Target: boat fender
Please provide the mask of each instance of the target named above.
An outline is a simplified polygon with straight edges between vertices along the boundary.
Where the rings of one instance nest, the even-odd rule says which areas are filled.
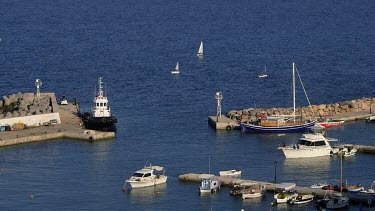
[[[333,151],[331,149],[330,154],[331,155],[333,155]]]
[[[226,128],[226,130],[231,130],[232,128],[229,124]]]
[[[89,141],[93,141],[93,137],[91,135],[89,138]]]

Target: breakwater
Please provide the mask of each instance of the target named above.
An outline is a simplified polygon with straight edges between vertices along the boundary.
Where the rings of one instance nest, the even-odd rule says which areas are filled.
[[[315,105],[302,107],[296,107],[296,115],[303,119],[315,119],[319,118],[322,120],[330,118],[331,119],[338,119],[348,121],[363,119],[369,116],[371,116],[375,107],[375,98],[363,98],[359,99],[341,102],[326,104]],[[240,110],[232,110],[227,113],[226,116],[231,119],[243,122],[248,121],[255,119],[257,115],[261,115],[261,114],[269,116],[276,115],[293,115],[293,107],[287,108],[248,108]]]

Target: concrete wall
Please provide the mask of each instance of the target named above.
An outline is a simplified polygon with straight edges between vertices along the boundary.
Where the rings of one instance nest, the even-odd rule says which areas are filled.
[[[48,113],[50,114],[35,115],[31,116],[17,117],[12,118],[0,119],[0,125],[12,125],[15,123],[22,123],[26,125],[27,126],[39,126],[39,123],[41,126],[44,122],[48,122],[52,119],[57,119],[58,123],[61,123],[60,117],[59,113]]]
[[[59,133],[44,134],[40,134],[31,136],[16,138],[5,140],[0,139],[0,147],[13,145],[27,143],[40,141],[44,140],[59,139],[64,137],[63,133],[61,132],[57,132]]]

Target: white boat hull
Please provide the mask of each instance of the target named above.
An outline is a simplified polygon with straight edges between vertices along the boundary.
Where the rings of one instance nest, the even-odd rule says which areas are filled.
[[[126,181],[133,189],[136,188],[140,188],[153,186],[165,183],[167,182],[167,176],[165,176],[161,175],[160,177],[153,180],[143,181]]]
[[[236,170],[232,170],[228,171],[221,171],[219,172],[220,176],[235,177],[241,176],[242,171]]]
[[[312,148],[306,149],[301,149],[285,148],[281,148],[286,158],[306,158],[315,157],[328,156],[332,154],[333,153],[332,148],[318,148],[310,149]]]
[[[298,196],[298,194],[291,194],[279,193],[275,195],[274,194],[274,199],[275,199],[277,203],[286,203],[292,200],[293,198]]]

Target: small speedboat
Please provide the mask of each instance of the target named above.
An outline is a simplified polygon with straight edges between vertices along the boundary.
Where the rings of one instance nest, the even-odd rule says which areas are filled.
[[[314,198],[314,195],[308,194],[304,194],[306,195],[299,195],[291,199],[290,203],[293,204],[303,204],[311,202]]]
[[[367,123],[375,123],[375,116],[370,116],[372,117],[368,117],[365,119]]]
[[[364,191],[364,187],[362,185],[358,184],[359,185],[346,186],[346,188],[348,192],[357,193],[361,191]]]
[[[321,189],[328,184],[324,183],[316,183],[318,184],[314,184],[310,186],[310,188],[317,189]]]
[[[274,198],[278,204],[290,202],[293,198],[297,197],[298,195],[295,191],[291,190],[297,185],[294,183],[281,183],[277,185],[276,186],[275,188],[278,193],[277,192],[274,196]]]
[[[360,194],[371,195],[375,195],[375,181],[374,181],[371,186],[368,190],[363,190],[359,192]]]
[[[220,176],[235,177],[241,176],[242,171],[238,169],[236,170],[221,171],[219,172]]]

